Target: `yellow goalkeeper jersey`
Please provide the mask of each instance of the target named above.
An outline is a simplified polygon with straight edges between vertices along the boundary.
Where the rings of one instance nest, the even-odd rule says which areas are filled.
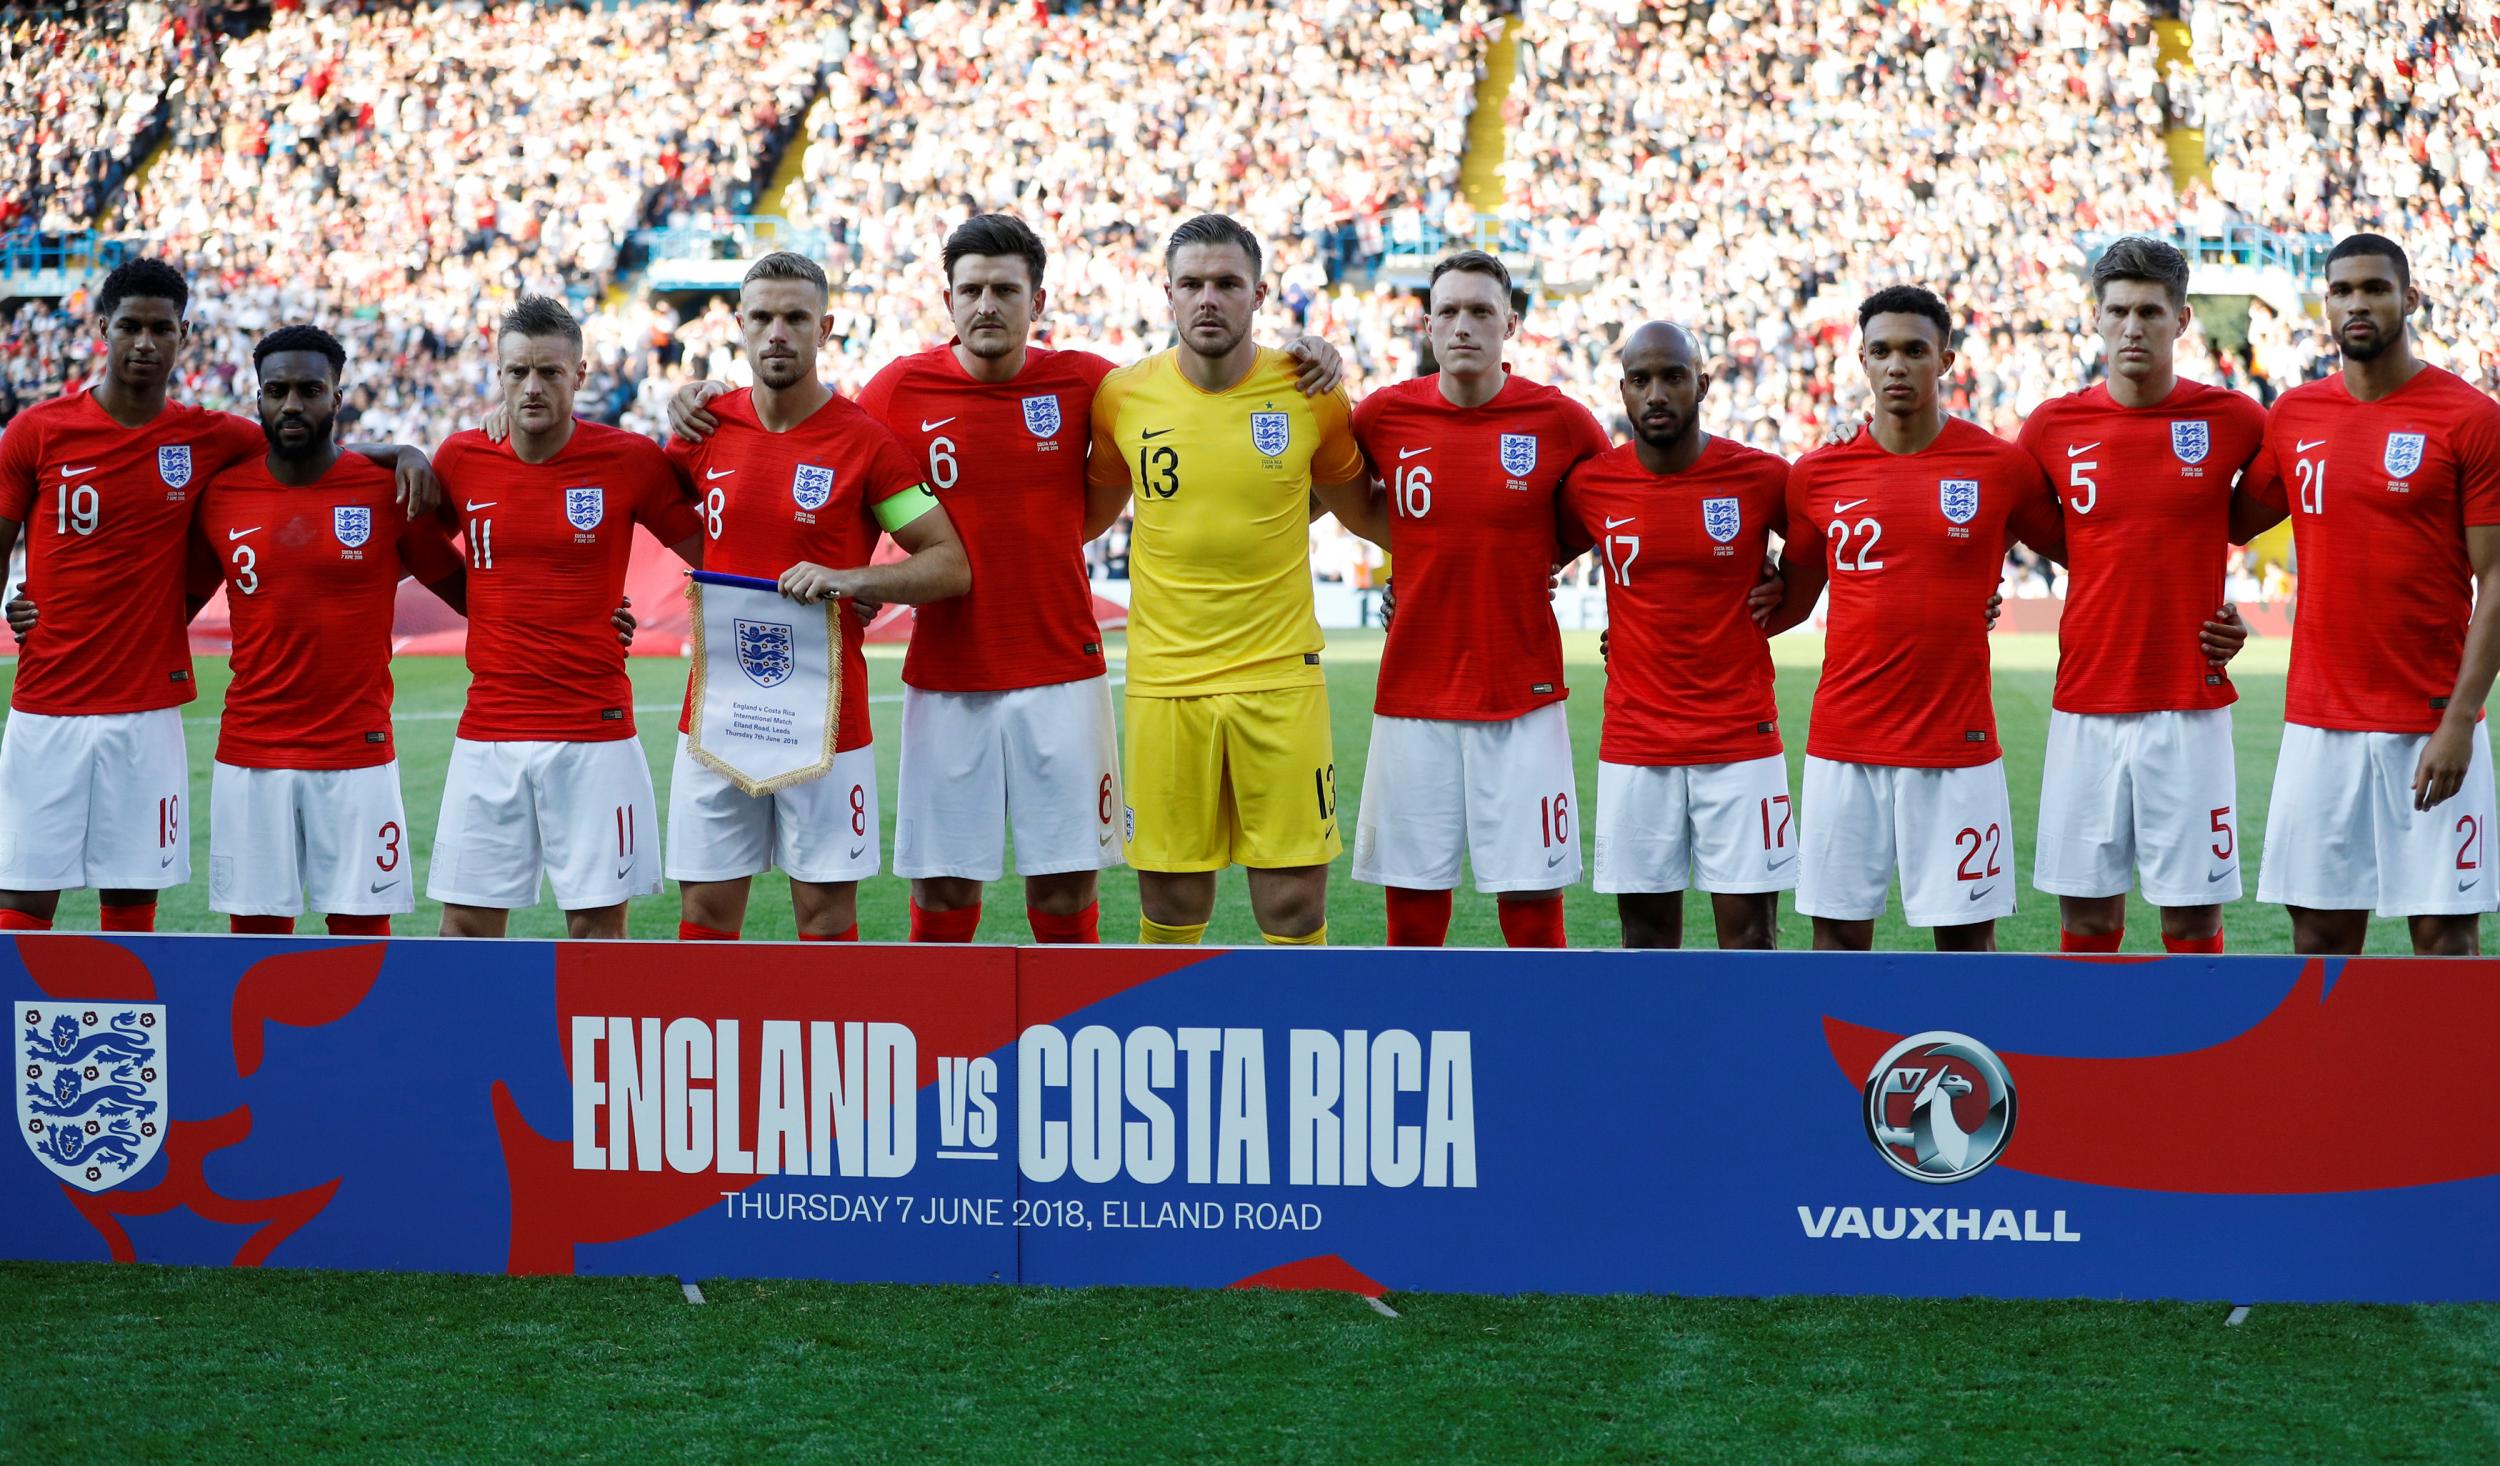
[[[1127,690],[1133,696],[1187,697],[1322,683],[1322,636],[1315,617],[1309,558],[1309,496],[1314,484],[1350,482],[1364,470],[1344,392],[1306,399],[1296,387],[1297,365],[1285,352],[1261,347],[1251,372],[1220,394],[1201,391],[1181,373],[1174,348],[1108,374],[1094,397],[1089,479],[1101,488],[1129,484],[1133,497]]]

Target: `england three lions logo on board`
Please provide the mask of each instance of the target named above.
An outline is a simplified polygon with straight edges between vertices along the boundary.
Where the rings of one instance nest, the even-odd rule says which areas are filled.
[[[1961,1181],[1984,1170],[2002,1155],[2012,1135],[2016,1115],[2014,1086],[2005,1065],[1989,1048],[1968,1036],[1948,1031],[1931,1031],[1906,1037],[1887,1051],[1872,1069],[1864,1088],[1864,1121],[1869,1138],[1889,1167],[1912,1180],[1937,1184]]]
[[[1252,442],[1255,450],[1261,457],[1272,458],[1282,456],[1290,441],[1290,420],[1287,413],[1279,411],[1251,412],[1250,423]]]
[[[2419,467],[2423,459],[2426,445],[2426,433],[2395,433],[2391,432],[2386,439],[2383,462],[2386,472],[2393,478],[2400,480],[2409,478]]]
[[[565,490],[565,508],[568,521],[576,530],[586,532],[597,528],[604,519],[604,493],[601,487],[572,487]]]
[[[20,1132],[39,1160],[62,1181],[92,1193],[114,1187],[144,1167],[161,1148],[168,1123],[164,1007],[152,1004],[62,1004],[37,999],[15,1005],[23,1022],[21,1086],[17,1106]]]
[[[362,548],[369,539],[372,526],[372,510],[362,506],[334,506],[333,520],[334,536],[343,547],[350,549]]]
[[[1943,479],[1939,485],[1941,511],[1945,518],[1954,525],[1966,525],[1976,516],[1980,503],[1980,481],[1965,479]]]
[[[2202,463],[2208,456],[2210,449],[2210,424],[2207,420],[2174,421],[2169,425],[2174,456],[2184,465],[2194,466]]]
[[[771,688],[789,680],[795,669],[793,628],[789,624],[757,622],[739,618],[734,623],[737,642],[737,659],[741,670],[759,687]]]
[[[158,457],[160,477],[168,489],[182,489],[190,482],[192,475],[192,458],[190,445],[159,446]]]
[[[824,506],[830,498],[835,482],[834,469],[806,464],[796,467],[791,487],[792,498],[801,510],[814,511]]]
[[[1705,530],[1713,541],[1723,545],[1732,542],[1741,530],[1741,501],[1733,496],[1702,499],[1701,508]]]
[[[1534,470],[1538,459],[1538,438],[1532,434],[1505,434],[1500,437],[1498,455],[1500,468],[1512,478],[1523,478]]]
[[[1045,439],[1054,438],[1060,431],[1062,419],[1059,397],[1055,394],[1024,397],[1021,402],[1024,423],[1032,437]]]

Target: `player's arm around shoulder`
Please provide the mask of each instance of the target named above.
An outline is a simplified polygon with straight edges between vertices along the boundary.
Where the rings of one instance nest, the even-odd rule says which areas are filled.
[[[2025,447],[2013,447],[2005,456],[2005,473],[2012,496],[2007,523],[2009,538],[2018,540],[2040,555],[2063,565],[2069,560],[2062,506],[2056,490],[2034,454]]]
[[[19,413],[0,433],[0,568],[9,561],[19,526],[31,514],[39,489],[39,474],[43,455],[42,416],[36,409]]]
[[[1813,510],[1814,455],[1810,453],[1788,468],[1785,496],[1787,530],[1777,568],[1783,589],[1778,603],[1756,618],[1767,634],[1778,634],[1808,620],[1828,581],[1826,538]]]
[[[1354,409],[1342,387],[1307,399],[1316,429],[1316,446],[1310,464],[1313,492],[1319,503],[1351,532],[1385,549],[1390,547],[1392,518],[1386,494],[1379,489],[1354,428]]]
[[[1086,497],[1083,536],[1088,542],[1106,532],[1118,519],[1130,500],[1132,482],[1126,456],[1118,440],[1118,418],[1135,368],[1119,368],[1104,376],[1094,393],[1090,415],[1090,443],[1085,475]]]

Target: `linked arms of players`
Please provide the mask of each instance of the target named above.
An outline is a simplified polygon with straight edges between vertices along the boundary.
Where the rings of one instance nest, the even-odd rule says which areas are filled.
[[[922,604],[963,594],[971,585],[971,572],[963,544],[942,506],[933,505],[913,519],[888,531],[907,554],[905,560],[842,570],[804,561],[791,566],[779,579],[781,594],[801,603],[848,597],[857,603]]]

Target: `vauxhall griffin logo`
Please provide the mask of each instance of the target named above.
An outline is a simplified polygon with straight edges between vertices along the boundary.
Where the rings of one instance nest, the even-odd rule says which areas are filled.
[[[1868,1136],[1888,1164],[1903,1175],[1928,1184],[1961,1181],[1985,1169],[2002,1154],[2012,1134],[2016,1114],[2014,1086],[2002,1061],[1982,1043],[1959,1033],[1932,1030],[1903,1039],[1884,1054],[1871,1071],[1863,1093]]]
[[[145,1166],[161,1148],[167,1123],[163,1006],[141,1004],[63,1005],[37,1000],[16,1005],[21,1026],[18,1112],[21,1133],[40,1161],[63,1181],[93,1193],[113,1187]]]

